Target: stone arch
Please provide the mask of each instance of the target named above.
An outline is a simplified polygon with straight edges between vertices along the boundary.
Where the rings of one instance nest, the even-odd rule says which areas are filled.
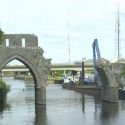
[[[104,64],[106,65],[98,66],[96,68],[98,73],[101,80],[102,85],[101,89],[102,87],[101,92],[102,100],[109,102],[118,102],[118,85],[116,81],[115,77],[110,69],[110,68],[108,64]]]
[[[19,55],[14,54],[16,55],[12,55],[11,57],[5,59],[4,61],[0,66],[0,70],[2,70],[7,64],[15,59],[19,60],[21,62],[29,69],[33,76],[35,85],[37,88],[37,82],[41,80],[38,79],[40,78],[35,76],[39,76],[39,74],[35,68],[30,62],[29,60],[28,60],[24,57],[18,54]]]
[[[26,48],[20,47],[21,48],[13,47],[8,47],[0,46],[0,70],[2,70],[5,66],[7,64],[11,61],[15,59],[19,60],[20,61],[26,65],[29,69],[33,75],[35,84],[35,103],[38,104],[46,104],[46,85],[47,75],[49,71],[50,67],[50,60],[43,57],[43,49],[39,47],[24,47]]]

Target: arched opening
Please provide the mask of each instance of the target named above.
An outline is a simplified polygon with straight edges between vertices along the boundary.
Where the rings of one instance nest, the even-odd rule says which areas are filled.
[[[32,62],[30,62],[25,58],[19,55],[14,55],[4,61],[3,64],[1,64],[0,70],[4,69],[5,66],[12,61],[13,61],[12,64],[15,64],[13,63],[18,61],[19,64],[19,61],[21,65],[21,63],[27,68],[28,68],[33,77],[34,83],[36,87],[37,85],[38,79],[36,79],[36,77],[38,74],[34,67],[31,63]],[[15,62],[15,60],[16,60],[16,61]]]
[[[43,98],[42,97],[43,94],[45,94],[44,92],[42,95],[41,90],[41,89],[39,85],[37,84],[40,83],[41,83],[40,74],[39,75],[38,70],[36,70],[35,66],[31,63],[33,62],[31,62],[26,58],[19,55],[12,55],[12,56],[6,59],[6,61],[5,59],[3,63],[1,63],[0,67],[0,71],[10,62],[16,59],[17,60],[24,64],[29,70],[33,77],[35,89],[35,104],[42,103],[40,102]]]
[[[33,75],[31,74],[33,74],[29,68],[30,67],[28,67],[24,64],[18,60],[16,59],[13,60],[7,64],[4,68],[3,70],[2,68],[2,72],[1,72],[3,77],[14,77],[16,80],[16,78],[19,79],[26,80],[30,79],[34,80],[33,77]]]
[[[24,116],[27,116],[27,119],[33,119],[34,121],[35,113],[35,96],[36,96],[34,84],[36,87],[37,81],[37,79],[36,81],[34,70],[32,70],[28,64],[19,58],[14,58],[14,57],[10,59],[6,60],[3,65],[2,68],[2,78],[6,83],[7,84],[11,85],[11,89],[7,96],[7,98],[6,102],[7,106],[10,105],[8,106],[10,107],[6,107],[9,112],[10,112],[11,116],[15,118],[17,117],[17,119],[21,117],[21,120],[25,119]],[[32,80],[24,80],[25,78],[25,77],[26,76],[30,75],[27,73],[30,72],[32,76]],[[20,72],[20,77],[16,79],[14,79],[15,76],[17,72]],[[13,111],[16,107],[16,111],[20,112],[18,113],[15,116]],[[20,110],[23,110],[22,116]],[[24,78],[24,79],[18,79],[22,77],[23,78]],[[10,78],[9,76],[10,74]],[[3,109],[5,110],[7,109]]]

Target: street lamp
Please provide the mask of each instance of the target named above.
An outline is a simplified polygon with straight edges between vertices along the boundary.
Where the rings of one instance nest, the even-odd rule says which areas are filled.
[[[85,58],[82,58],[82,74],[81,75],[82,79],[82,83],[84,83],[85,74],[84,70],[84,66]]]

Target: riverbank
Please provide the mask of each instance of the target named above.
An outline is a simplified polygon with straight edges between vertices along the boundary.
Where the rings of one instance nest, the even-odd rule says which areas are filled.
[[[47,84],[62,84],[63,82],[64,81],[60,78],[48,78],[47,80]],[[32,76],[27,76],[21,75],[19,76],[15,76],[14,79],[23,80],[27,80],[25,81],[29,80],[27,81],[31,80],[32,82],[33,78]]]
[[[31,76],[25,76],[22,75],[18,76],[14,76],[14,79],[23,80],[33,80],[33,77]]]

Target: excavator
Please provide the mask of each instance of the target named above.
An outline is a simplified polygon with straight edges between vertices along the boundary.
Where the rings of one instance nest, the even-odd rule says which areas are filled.
[[[100,86],[101,86],[101,82],[100,78],[96,69],[96,62],[99,61],[101,62],[101,57],[100,50],[98,44],[98,40],[96,39],[94,39],[94,41],[92,45],[93,53],[93,57],[94,71],[94,81]]]

